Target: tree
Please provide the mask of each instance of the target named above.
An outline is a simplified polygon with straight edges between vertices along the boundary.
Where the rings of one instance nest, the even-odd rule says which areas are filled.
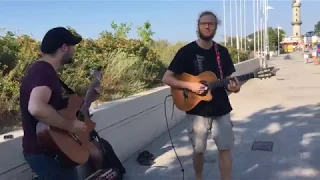
[[[116,32],[114,32],[114,36],[117,38],[127,38],[127,34],[131,31],[132,24],[122,23],[119,24],[119,25],[114,22],[112,22],[111,25],[112,29]]]
[[[269,27],[268,29],[269,45],[270,45],[269,50],[276,50],[276,48],[278,45],[278,40],[281,42],[284,38],[286,33],[285,32],[284,30],[280,29],[279,31],[279,40],[278,38],[278,29],[276,28]],[[250,39],[249,45],[249,49],[252,50],[254,49],[254,40],[253,42],[254,37],[254,33],[251,34],[246,37],[249,39]],[[260,37],[258,42],[258,33],[260,33],[261,35],[261,31],[257,31],[256,34],[256,46],[257,48],[259,43],[260,45],[262,40],[263,43],[264,39],[264,36]],[[264,32],[264,31],[262,32],[263,34]]]
[[[315,24],[314,29],[314,33],[316,34],[320,34],[320,21],[319,21]]]
[[[9,31],[7,31],[4,36],[0,37],[0,71],[2,71],[0,75],[1,77],[1,74],[4,75],[9,73],[16,65],[16,59],[18,55],[19,48],[19,44],[16,40],[16,36],[13,32]]]
[[[234,48],[235,47],[236,49],[237,45],[237,37],[228,37],[227,40],[226,46],[227,44],[227,46],[231,46],[231,41]],[[245,43],[243,42],[248,41],[246,42],[247,48],[245,49],[248,49],[249,45],[249,40],[245,38],[243,38],[242,41],[242,49],[246,48],[244,47]],[[240,45],[241,37],[239,37],[239,49],[241,49]],[[224,45],[224,42],[222,42],[222,45]]]
[[[280,29],[279,30],[279,39],[278,36],[278,30],[279,29],[270,27],[268,28],[269,40],[270,50],[276,50],[278,46],[278,42],[280,42],[284,39],[285,35],[285,34],[284,30]]]
[[[137,29],[137,33],[140,38],[141,38],[142,42],[146,45],[150,45],[152,42],[152,37],[154,34],[154,33],[151,28],[151,25],[149,21],[145,22],[143,26],[139,26]]]

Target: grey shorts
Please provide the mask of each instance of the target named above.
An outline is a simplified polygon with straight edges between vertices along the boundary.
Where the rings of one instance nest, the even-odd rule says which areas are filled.
[[[211,133],[213,139],[219,151],[220,150],[230,150],[234,145],[234,140],[233,125],[231,119],[230,114],[218,117],[204,117],[195,115],[191,115],[187,114],[187,119],[189,123],[188,131],[189,139],[191,142],[195,152],[202,153],[206,150],[207,144],[208,135]]]

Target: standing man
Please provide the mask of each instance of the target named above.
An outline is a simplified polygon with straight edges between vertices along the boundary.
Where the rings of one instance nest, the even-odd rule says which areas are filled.
[[[43,54],[41,58],[31,65],[26,74],[22,80],[20,88],[20,105],[22,117],[22,124],[24,133],[22,145],[23,147],[23,153],[26,161],[34,172],[38,175],[38,180],[78,180],[77,172],[75,167],[67,169],[65,168],[61,168],[58,162],[52,157],[45,154],[37,139],[36,130],[37,123],[41,121],[46,124],[74,133],[82,131],[86,131],[86,127],[85,123],[77,120],[71,121],[66,119],[58,114],[57,110],[62,109],[67,106],[62,96],[62,89],[57,72],[59,68],[66,64],[72,63],[72,58],[75,52],[75,45],[81,42],[81,38],[73,35],[71,32],[66,29],[61,27],[50,29],[45,35],[41,44],[41,50]]]
[[[235,93],[239,92],[240,86],[237,80],[232,82],[225,88],[219,88],[212,90],[213,98],[210,102],[201,101],[195,108],[187,112],[187,119],[190,123],[189,132],[189,137],[194,149],[193,160],[196,180],[203,180],[202,173],[204,161],[204,154],[207,144],[207,139],[209,132],[212,132],[214,140],[219,150],[219,163],[221,178],[223,180],[231,180],[232,162],[230,151],[234,144],[234,137],[230,115],[232,108],[230,104],[226,90]],[[217,44],[212,40],[215,35],[219,21],[214,13],[207,11],[201,13],[198,20],[198,40],[194,41],[179,49],[163,77],[162,82],[174,88],[183,88],[191,90],[192,92],[201,94],[205,91],[207,87],[200,83],[195,83],[180,81],[175,78],[176,74],[188,73],[193,75],[197,75],[205,71],[212,71],[219,77],[223,76],[224,78],[230,76],[235,70],[231,57],[226,48]]]
[[[312,50],[307,43],[306,45],[305,43],[304,48],[304,63],[306,63],[307,64],[310,57],[310,51],[312,51]]]

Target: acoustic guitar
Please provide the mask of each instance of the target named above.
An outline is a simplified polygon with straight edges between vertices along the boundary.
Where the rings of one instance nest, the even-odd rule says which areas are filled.
[[[65,167],[71,167],[83,164],[88,160],[90,154],[89,149],[89,134],[95,127],[95,123],[90,118],[89,113],[89,108],[94,99],[95,95],[97,95],[96,88],[100,87],[100,83],[102,75],[101,72],[101,67],[96,67],[98,68],[93,69],[92,74],[94,78],[87,91],[84,99],[77,95],[71,95],[68,100],[68,103],[66,108],[58,111],[58,113],[67,119],[71,121],[79,120],[84,122],[87,126],[87,132],[76,133],[74,134],[64,130],[55,127],[49,126],[39,121],[36,128],[38,140],[40,144],[47,154],[55,156],[61,165]]]
[[[174,76],[179,80],[187,82],[198,82],[203,84],[208,87],[206,91],[202,94],[198,94],[186,89],[171,88],[171,92],[174,104],[180,110],[184,111],[188,111],[194,108],[199,102],[204,101],[208,101],[212,100],[211,88],[212,89],[220,87],[225,87],[229,84],[230,80],[234,80],[235,77],[226,78],[221,80],[217,78],[217,77],[213,72],[209,71],[206,71],[196,76],[186,73],[179,75]],[[267,67],[269,68],[259,69],[250,73],[242,75],[236,77],[240,82],[246,81],[252,78],[258,78],[260,79],[269,78],[275,75],[278,70],[273,67]]]

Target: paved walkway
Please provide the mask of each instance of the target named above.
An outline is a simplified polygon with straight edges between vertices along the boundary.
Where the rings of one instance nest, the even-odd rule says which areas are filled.
[[[319,81],[320,75],[320,67],[312,64],[304,64],[302,60],[303,56],[299,53],[293,53],[287,58],[283,55],[267,62],[270,65],[274,65],[280,68],[276,77],[264,80],[254,79],[244,84],[241,93],[229,95],[234,108],[232,115],[236,140],[236,146],[233,152],[233,180],[320,180],[320,85]],[[133,180],[182,180],[182,175],[180,166],[173,151],[167,134],[165,134],[145,148],[157,156],[155,163],[152,167],[146,167],[138,165],[135,160],[136,156],[124,163],[128,170],[126,179]],[[175,127],[172,131],[173,141],[176,147],[177,152],[181,159],[185,172],[185,180],[194,180],[191,156],[192,148],[188,142],[186,127],[186,123],[184,122]],[[213,141],[209,139],[205,162],[204,173],[205,180],[219,180],[220,178],[217,164],[217,151]],[[254,141],[272,141],[274,144],[272,152],[264,151],[252,151],[251,148]]]

